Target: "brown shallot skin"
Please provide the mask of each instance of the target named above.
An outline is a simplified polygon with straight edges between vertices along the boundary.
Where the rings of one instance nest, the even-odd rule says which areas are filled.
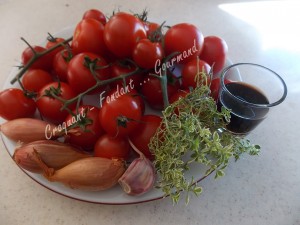
[[[38,153],[41,159],[47,166],[55,169],[59,169],[79,159],[90,157],[90,155],[68,144],[62,143],[57,141],[47,140],[39,140],[22,145],[16,148],[14,153],[13,158],[17,165],[26,170],[35,173],[42,173],[43,171],[37,162],[33,159],[33,155],[35,151]]]
[[[119,178],[121,177],[125,170],[125,166],[124,162],[118,159],[109,159],[98,157],[91,157],[83,159],[78,160],[56,171],[52,168],[47,167],[39,158],[37,152],[35,160],[36,160],[44,170],[44,175],[49,181],[54,182],[59,182],[70,188],[88,191],[100,191],[108,189],[112,187],[117,184]]]
[[[55,138],[62,135],[64,135],[57,132],[51,132],[55,129],[55,125],[52,124],[38,119],[28,118],[20,118],[12,120],[11,120],[4,123],[0,125],[0,131],[8,138],[14,141],[20,141],[24,143],[27,143],[38,140],[44,140],[48,139],[47,137]]]

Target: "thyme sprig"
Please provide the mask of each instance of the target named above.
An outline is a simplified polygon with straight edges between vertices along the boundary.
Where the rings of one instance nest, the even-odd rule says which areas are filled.
[[[157,185],[164,192],[166,196],[170,195],[174,203],[178,203],[180,196],[183,191],[186,193],[186,205],[189,201],[190,193],[198,195],[203,191],[194,178],[187,178],[186,173],[194,163],[201,164],[207,168],[204,177],[215,172],[215,178],[221,177],[225,174],[224,170],[229,163],[229,161],[233,156],[237,161],[242,153],[247,153],[251,155],[258,155],[260,147],[257,145],[252,145],[250,141],[234,135],[226,131],[225,127],[230,120],[230,111],[224,108],[218,112],[215,101],[209,96],[210,90],[208,85],[201,85],[195,89],[184,98],[180,99],[167,107],[163,112],[162,124],[149,144],[150,149],[152,149],[155,155],[154,164],[159,177]]]

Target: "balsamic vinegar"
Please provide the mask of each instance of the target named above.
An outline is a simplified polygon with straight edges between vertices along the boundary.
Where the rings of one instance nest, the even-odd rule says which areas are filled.
[[[269,110],[269,108],[265,107],[257,107],[249,105],[245,102],[256,104],[269,104],[269,101],[265,95],[261,91],[254,87],[248,84],[241,82],[232,82],[224,84],[230,93],[240,99],[241,101],[237,100],[223,90],[221,92],[218,103],[218,108],[221,108],[222,104],[225,108],[231,109],[231,119],[229,123],[226,128],[230,131],[237,134],[246,134],[255,128],[265,117]]]

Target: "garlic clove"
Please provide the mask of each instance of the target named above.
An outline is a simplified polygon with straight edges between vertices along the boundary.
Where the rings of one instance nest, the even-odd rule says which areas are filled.
[[[131,147],[141,156],[133,161],[122,176],[118,181],[125,193],[129,195],[140,195],[145,193],[152,189],[154,185],[155,179],[156,181],[155,169],[152,163],[149,159],[145,157],[143,153],[136,148],[133,143],[129,140]]]
[[[151,161],[145,157],[144,158],[140,157],[140,158],[135,159],[129,166],[118,182],[121,186],[123,188],[124,192],[130,195],[140,195],[147,192],[153,188],[155,180],[155,172],[154,167]]]

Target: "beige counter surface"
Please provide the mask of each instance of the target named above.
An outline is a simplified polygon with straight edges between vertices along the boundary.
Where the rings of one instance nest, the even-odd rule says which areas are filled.
[[[118,224],[122,225],[137,224],[170,224],[237,225],[300,225],[300,140],[299,136],[300,88],[300,35],[298,31],[300,20],[298,13],[300,9],[299,1],[256,1],[252,2],[228,0],[200,1],[192,0],[182,1],[176,0],[116,1],[35,0],[0,0],[0,86],[2,87],[13,66],[17,64],[25,45],[19,38],[23,37],[31,43],[39,43],[45,39],[47,32],[54,33],[65,27],[77,24],[85,10],[96,7],[109,16],[116,8],[125,11],[140,12],[147,7],[149,11],[149,19],[159,22],[167,21],[169,25],[184,22],[190,22],[198,26],[205,36],[216,35],[225,38],[229,47],[228,57],[234,62],[250,62],[262,64],[278,72],[285,80],[289,89],[286,101],[272,111],[269,116],[248,138],[262,147],[260,155],[256,157],[244,156],[238,162],[230,164],[223,178],[216,180],[211,176],[202,182],[203,193],[199,198],[193,197],[187,207],[183,201],[174,206],[169,198],[136,205],[109,205],[93,204],[75,200],[62,196],[43,187],[24,174],[15,164],[1,142],[0,147],[0,225],[69,225]]]

